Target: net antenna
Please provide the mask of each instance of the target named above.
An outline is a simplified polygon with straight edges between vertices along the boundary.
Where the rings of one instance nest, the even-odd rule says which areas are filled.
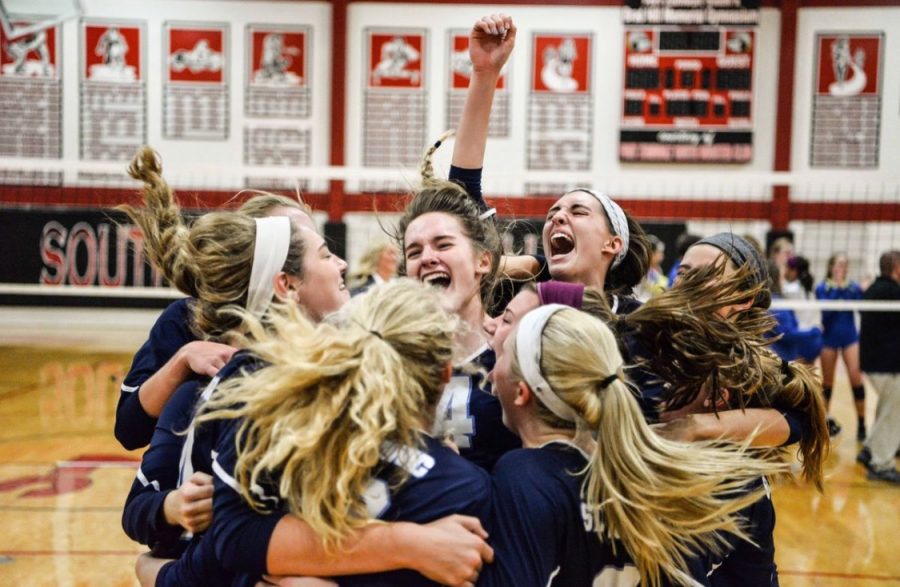
[[[5,40],[12,40],[33,34],[67,21],[80,17],[83,13],[81,0],[0,0],[0,22]],[[27,21],[27,25],[20,22]]]

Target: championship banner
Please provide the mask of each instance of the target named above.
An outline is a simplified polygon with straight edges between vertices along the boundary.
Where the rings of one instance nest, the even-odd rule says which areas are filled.
[[[62,154],[62,113],[61,52],[61,26],[55,25],[17,38],[7,38],[0,26],[0,126],[0,157],[59,158]],[[3,182],[22,184],[60,185],[62,174],[43,172],[25,173],[8,171],[3,174]],[[38,21],[23,19],[12,21],[17,27],[32,24]]]
[[[167,22],[164,26],[163,134],[165,138],[182,139],[226,140],[229,132],[228,53],[228,24],[192,24]]]
[[[365,71],[366,83],[364,94],[362,153],[363,165],[381,167],[418,167],[426,141],[427,121],[426,58],[425,50],[427,35],[425,29],[366,29]],[[362,188],[388,190],[388,185],[375,188]],[[404,189],[399,183],[392,188]]]
[[[593,109],[591,70],[592,64],[592,34],[537,33],[532,36],[532,77],[527,110],[526,165],[528,169],[547,170],[590,170],[592,161]],[[565,185],[546,185],[526,184],[526,193],[537,194],[562,192],[570,186]]]
[[[447,115],[445,129],[456,129],[462,114],[466,94],[472,74],[472,63],[469,57],[469,33],[463,29],[449,32],[448,55],[448,71],[449,75],[446,111]],[[489,124],[488,136],[495,137],[508,137],[510,132],[510,94],[508,90],[508,77],[509,63],[502,71],[497,83]]]
[[[810,166],[836,168],[873,168],[879,166],[879,147],[881,104],[881,66],[884,34],[879,32],[867,33],[846,32],[816,34],[816,63],[812,116]]]
[[[310,27],[257,24],[247,25],[246,37],[247,57],[247,74],[245,100],[245,113],[247,117],[293,119],[309,118],[311,113],[309,50],[311,31]]]
[[[129,161],[140,147],[147,142],[146,121],[146,85],[144,75],[145,28],[142,23],[119,21],[91,21],[81,22],[81,114],[80,155],[83,160]]]
[[[752,160],[752,89],[755,31],[746,27],[689,27],[661,26],[626,26],[625,45],[624,97],[620,135],[619,160],[629,162],[693,162],[744,163]]]

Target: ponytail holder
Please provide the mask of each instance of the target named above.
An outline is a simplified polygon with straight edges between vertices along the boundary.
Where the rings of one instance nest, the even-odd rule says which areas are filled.
[[[794,375],[789,362],[782,358],[780,366],[780,370],[783,376],[783,383],[788,383],[793,379]]]
[[[384,339],[381,333],[375,330],[368,330],[369,333],[375,336],[381,340],[384,341]]]
[[[496,208],[490,208],[478,216],[479,220],[485,220],[491,217],[496,215]]]
[[[617,373],[613,373],[602,380],[599,384],[599,389],[601,390],[607,387],[616,380],[620,378]]]

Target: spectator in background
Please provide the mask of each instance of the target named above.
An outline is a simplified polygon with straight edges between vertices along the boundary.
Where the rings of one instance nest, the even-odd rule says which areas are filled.
[[[810,265],[808,260],[800,255],[788,258],[786,272],[781,284],[781,294],[784,299],[791,300],[815,300],[814,290],[815,284],[814,279],[810,272]],[[818,356],[822,346],[821,335],[821,314],[816,308],[806,308],[804,309],[794,309],[794,314],[796,318],[798,328],[806,330],[818,329],[820,334],[817,348],[814,355],[810,352],[800,354],[809,357],[804,359],[809,363],[814,363]]]
[[[842,357],[850,379],[858,421],[857,440],[861,442],[866,439],[865,424],[865,392],[859,362],[859,339],[853,311],[822,311],[822,317],[824,345],[820,356],[823,376],[823,391],[827,407],[830,403],[838,354]],[[826,279],[816,287],[816,298],[824,300],[862,300],[862,291],[858,283],[848,280],[848,258],[843,254],[834,254],[829,258]],[[829,435],[836,436],[842,428],[833,418],[828,417]]]
[[[665,243],[654,235],[648,233],[647,237],[650,244],[651,252],[650,265],[646,275],[636,289],[635,297],[642,301],[646,301],[652,297],[661,293],[668,289],[670,283],[661,266],[663,260],[665,255]]]
[[[788,237],[781,237],[773,241],[769,248],[769,259],[773,261],[778,268],[778,274],[783,284],[784,282],[789,260],[795,256],[795,251],[793,242]]]
[[[772,344],[772,349],[783,359],[787,361],[800,360],[809,364],[813,363],[820,353],[822,346],[822,331],[817,325],[807,329],[800,325],[795,311],[790,309],[777,309],[771,308],[770,313],[778,322],[772,333],[782,337]],[[786,297],[779,282],[778,269],[774,261],[768,261],[770,288],[773,300],[782,299]]]
[[[398,265],[398,251],[395,245],[386,240],[377,240],[366,249],[359,262],[357,269],[350,274],[348,281],[353,296],[363,293],[375,285],[389,281],[397,275]]]
[[[861,312],[860,343],[861,366],[878,395],[875,420],[870,433],[857,459],[867,467],[869,479],[900,483],[900,474],[894,464],[896,454],[900,446],[900,311],[885,312]],[[863,298],[867,300],[886,300],[900,302],[900,249],[884,253],[880,258],[880,275],[864,293]]]
[[[675,246],[677,255],[676,261],[674,263],[667,276],[669,285],[670,284],[674,283],[677,277],[677,272],[684,255],[689,248],[701,240],[702,237],[685,232],[680,235],[676,240]]]

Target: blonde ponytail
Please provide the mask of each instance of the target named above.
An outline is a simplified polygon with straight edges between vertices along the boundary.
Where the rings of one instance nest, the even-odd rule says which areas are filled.
[[[272,313],[269,330],[255,329],[258,340],[249,347],[267,366],[253,374],[224,383],[197,420],[244,418],[238,433],[238,458],[235,476],[245,499],[256,509],[263,505],[251,490],[259,481],[280,476],[279,493],[293,513],[302,518],[322,537],[326,547],[333,548],[352,530],[364,526],[369,519],[363,495],[388,443],[403,446],[419,446],[441,393],[443,374],[453,355],[452,341],[457,322],[442,310],[436,293],[422,284],[404,279],[386,284],[354,299],[327,322],[314,326],[293,307]],[[393,483],[401,483],[408,474],[400,467]]]
[[[721,552],[724,545],[723,530],[747,539],[736,513],[762,496],[761,491],[747,492],[746,487],[760,478],[784,470],[786,466],[749,457],[746,445],[724,443],[680,443],[661,438],[647,425],[631,389],[621,373],[622,359],[612,332],[601,321],[568,308],[553,314],[542,333],[541,372],[554,392],[578,413],[585,425],[596,432],[596,446],[583,488],[585,500],[593,515],[596,529],[602,540],[619,540],[637,565],[643,585],[659,586],[663,576],[680,585],[695,584],[686,571],[686,558],[697,552]],[[517,362],[513,362],[514,373],[521,376]]]

